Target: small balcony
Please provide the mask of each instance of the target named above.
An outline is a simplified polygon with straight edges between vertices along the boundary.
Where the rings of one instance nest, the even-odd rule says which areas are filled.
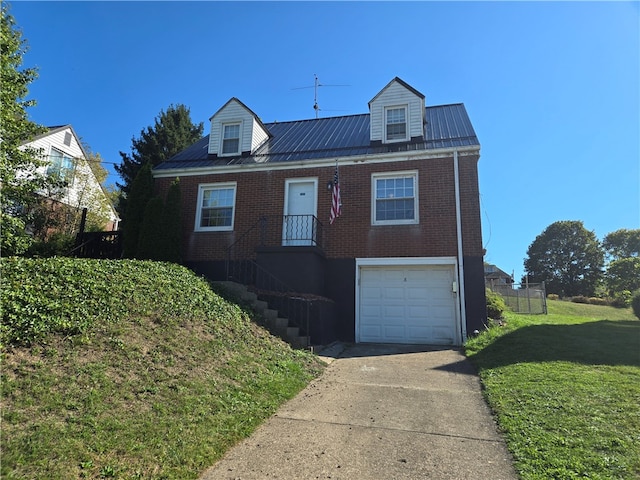
[[[255,247],[291,247],[302,246],[323,248],[323,224],[313,215],[287,215],[283,216],[261,216],[258,223],[259,235],[259,244]]]

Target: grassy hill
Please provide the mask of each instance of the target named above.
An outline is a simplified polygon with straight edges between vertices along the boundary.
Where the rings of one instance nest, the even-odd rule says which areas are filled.
[[[222,298],[204,281],[181,266],[153,262],[62,259],[2,259],[1,264],[2,323],[0,333],[2,364],[0,478],[27,478],[68,479],[72,478],[181,479],[194,478],[218,459],[227,448],[248,435],[283,402],[297,394],[323,367],[312,354],[294,350],[253,322],[250,313]]]
[[[468,341],[465,347],[467,355],[478,367],[486,397],[493,410],[514,458],[517,471],[522,479],[640,479],[640,342],[640,323],[629,309],[624,309],[559,301],[548,301],[548,315],[523,315],[508,313],[502,326],[495,326]]]

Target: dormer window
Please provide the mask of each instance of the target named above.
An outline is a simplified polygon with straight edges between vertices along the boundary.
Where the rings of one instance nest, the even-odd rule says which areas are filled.
[[[215,156],[236,156],[253,153],[268,141],[271,136],[267,129],[257,116],[234,96],[210,118],[211,124],[211,132],[209,137],[208,154]]]
[[[240,131],[241,123],[230,123],[223,126],[222,150],[221,155],[236,155],[240,153]]]
[[[402,142],[416,142],[423,141],[425,133],[424,129],[426,112],[424,95],[419,92],[402,80],[396,77],[369,102],[370,118],[370,140],[372,145],[390,144]]]
[[[385,108],[385,122],[386,132],[385,137],[387,142],[403,141],[407,140],[407,106],[395,106]]]

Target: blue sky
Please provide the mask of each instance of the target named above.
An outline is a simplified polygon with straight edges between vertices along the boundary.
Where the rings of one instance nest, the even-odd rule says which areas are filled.
[[[11,11],[29,46],[24,66],[37,66],[40,76],[29,89],[38,106],[30,109],[30,119],[46,126],[72,124],[79,136],[108,162],[120,163],[119,151],[130,152],[131,141],[172,103],[189,106],[193,122],[205,122],[230,98],[236,96],[266,122],[314,118],[312,89],[315,73],[325,86],[317,89],[321,116],[367,113],[367,103],[396,75],[424,94],[428,105],[464,102],[482,146],[479,170],[485,259],[520,279],[528,245],[551,223],[561,220],[580,220],[600,238],[620,228],[640,228],[640,3],[636,2],[392,2],[12,2]],[[108,163],[111,184],[118,179]]]

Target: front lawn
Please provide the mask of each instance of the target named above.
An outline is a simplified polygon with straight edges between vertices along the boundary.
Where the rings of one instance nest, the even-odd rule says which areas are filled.
[[[220,297],[204,280],[179,265],[129,260],[17,259],[0,260],[2,321],[0,328],[1,391],[0,470],[1,479],[156,479],[193,480],[220,458],[228,448],[247,436],[282,403],[295,395],[323,370],[319,360],[308,352],[296,351],[252,321],[253,313]]]
[[[640,323],[629,310],[556,301],[548,301],[549,315],[519,315],[508,312],[504,326],[494,327],[467,342],[465,348],[469,358],[478,368],[488,402],[493,409],[515,461],[516,468],[523,479],[640,479]]]

